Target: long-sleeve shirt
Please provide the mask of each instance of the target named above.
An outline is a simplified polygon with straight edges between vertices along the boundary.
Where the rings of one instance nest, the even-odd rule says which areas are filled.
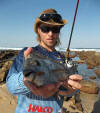
[[[12,66],[11,67],[7,76],[6,80],[6,84],[8,88],[8,89],[13,95],[18,96],[18,101],[17,106],[15,112],[16,113],[38,113],[36,112],[43,113],[58,113],[60,110],[63,104],[63,97],[59,98],[52,96],[51,96],[48,98],[44,98],[41,96],[37,96],[32,93],[31,90],[29,90],[24,84],[23,79],[24,75],[23,77],[23,73],[22,69],[23,71],[24,55],[24,51],[28,48],[24,48],[18,55],[15,59]],[[34,49],[41,53],[42,54],[51,58],[57,60],[61,63],[64,63],[64,59],[62,58],[64,58],[60,53],[55,50],[52,52],[47,51],[47,50],[39,45],[37,46],[32,48]]]

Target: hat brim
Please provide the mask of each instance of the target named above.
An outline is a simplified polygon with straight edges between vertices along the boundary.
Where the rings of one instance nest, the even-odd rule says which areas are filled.
[[[36,31],[37,27],[38,22],[39,23],[43,23],[53,25],[62,26],[68,23],[68,21],[66,20],[62,20],[62,23],[58,23],[53,21],[46,21],[48,22],[44,21],[43,21],[38,18],[37,17],[34,25],[34,30],[37,34],[37,29]]]

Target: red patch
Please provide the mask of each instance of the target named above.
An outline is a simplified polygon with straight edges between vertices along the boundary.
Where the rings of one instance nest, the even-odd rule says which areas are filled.
[[[34,112],[47,113],[52,113],[53,112],[53,108],[51,107],[44,107],[36,105],[31,105],[30,103],[28,110],[28,112],[32,112],[30,111]]]

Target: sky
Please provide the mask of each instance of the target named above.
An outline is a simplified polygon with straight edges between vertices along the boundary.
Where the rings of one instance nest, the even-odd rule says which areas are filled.
[[[69,39],[73,21],[77,0],[0,0],[0,47],[28,47],[35,46],[39,43],[36,40],[36,35],[34,31],[34,27],[35,19],[40,16],[40,13],[44,10],[49,8],[53,8],[57,10],[59,14],[61,14],[63,19],[67,19],[69,21],[68,22],[62,29],[60,35],[61,45],[58,47],[63,48],[67,48],[68,46]],[[79,2],[79,6],[76,19],[72,37],[70,48],[100,48],[100,0],[80,0]]]

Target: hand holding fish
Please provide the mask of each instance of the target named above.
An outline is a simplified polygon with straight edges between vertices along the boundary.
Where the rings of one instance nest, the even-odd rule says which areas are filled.
[[[82,80],[82,76],[77,74],[76,74],[69,76],[68,84],[72,86],[73,89],[80,89],[81,87],[80,83],[78,83]]]
[[[37,53],[33,50],[31,49],[33,48],[29,48],[24,52],[24,56],[26,60],[24,64],[23,72],[24,74],[24,83],[33,93],[33,94],[42,96],[46,98],[49,98],[47,97],[54,95],[57,91],[60,95],[64,95],[71,94],[77,89],[80,89],[81,87],[82,86],[78,83],[82,80],[82,77],[79,75],[73,75],[69,76],[66,72],[63,66],[63,65],[58,64],[57,62],[53,61],[50,59],[48,59],[43,56],[40,55],[42,54]],[[60,91],[59,88],[61,86],[63,86],[69,90],[66,91]],[[31,56],[27,56],[30,54],[31,54]]]
[[[54,95],[59,89],[59,87],[64,83],[60,82],[59,82],[55,84],[48,84],[44,86],[38,87],[33,83],[29,81],[24,77],[24,84],[31,90],[33,94],[43,96],[44,98],[48,98],[50,96]],[[26,57],[33,51],[32,48],[28,48],[24,53],[24,57]]]
[[[80,83],[78,83],[82,80],[82,76],[78,75],[71,75],[69,78],[69,80],[65,82],[59,82],[55,84],[50,84],[40,87],[37,88],[36,85],[31,82],[29,82],[29,81],[24,79],[24,84],[31,90],[33,94],[43,96],[45,98],[49,98],[47,97],[54,95],[57,91],[58,93],[59,94],[63,96],[73,94],[76,89],[80,89],[81,87]],[[60,91],[59,88],[61,86],[63,86],[67,88],[69,90],[65,91]]]
[[[58,94],[65,96],[63,95],[68,95],[73,94],[76,89],[80,89],[81,88],[80,81],[82,80],[82,76],[77,74],[75,74],[70,76],[69,75],[69,79],[63,83],[63,86],[69,90],[65,91],[60,91],[60,89],[58,93],[60,93]]]
[[[29,81],[24,79],[24,83],[32,92],[34,94],[38,96],[43,96],[41,97],[47,98],[53,95],[57,92],[59,91],[59,87],[64,83],[61,82],[53,84],[48,84],[44,86],[38,87],[33,83]]]

